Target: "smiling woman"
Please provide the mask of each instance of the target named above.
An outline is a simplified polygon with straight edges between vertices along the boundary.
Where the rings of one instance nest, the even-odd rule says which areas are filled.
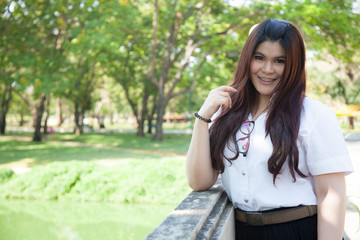
[[[236,209],[236,238],[244,240],[277,239],[307,240],[314,239],[341,239],[344,228],[345,208],[345,174],[351,173],[353,169],[341,130],[335,114],[330,108],[305,96],[306,81],[305,68],[305,46],[299,30],[291,23],[278,19],[270,19],[262,22],[253,28],[243,48],[230,86],[221,86],[211,91],[197,114],[192,138],[187,156],[187,176],[189,185],[196,191],[209,189],[215,182],[220,174],[223,185],[229,198]]]
[[[281,79],[284,70],[286,55],[285,51],[281,45],[278,42],[266,41],[258,45],[255,51],[251,60],[250,67],[251,80],[259,95],[259,109],[265,109],[270,99]],[[254,115],[252,119],[257,119]]]

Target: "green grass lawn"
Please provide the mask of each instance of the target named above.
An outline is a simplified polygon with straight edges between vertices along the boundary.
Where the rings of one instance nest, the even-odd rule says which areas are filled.
[[[80,201],[99,201],[133,203],[178,203],[191,191],[187,185],[185,173],[185,156],[191,136],[183,134],[173,135],[174,134],[164,135],[164,142],[152,142],[150,136],[139,138],[132,133],[111,134],[91,133],[80,136],[56,133],[48,136],[44,142],[38,143],[19,139],[5,138],[0,137],[0,165],[6,173],[4,166],[9,167],[16,164],[28,167],[32,167],[32,171],[26,173],[10,175],[3,174],[0,186],[0,197],[4,198],[35,199],[50,199]],[[21,134],[12,134],[17,137]]]
[[[62,161],[62,162],[75,160],[88,162],[95,161],[107,160],[120,161],[134,159],[160,159],[166,156],[160,153],[155,152],[137,151],[133,149],[131,150],[125,148],[121,149],[112,149],[88,146],[78,146],[64,145],[65,141],[63,143],[55,142],[50,142],[38,143],[15,140],[4,140],[0,139],[0,149],[1,153],[0,158],[0,164],[9,164],[19,162],[26,162],[27,166],[32,167],[47,164],[56,161]]]
[[[112,160],[119,161],[133,159],[159,159],[177,155],[185,155],[190,141],[191,136],[187,134],[164,134],[164,142],[157,142],[151,141],[151,135],[141,138],[132,133],[87,133],[80,136],[73,134],[67,134],[55,133],[57,134],[48,135],[44,141],[40,143],[22,140],[9,139],[0,137],[0,164],[13,163],[25,160],[30,167],[46,164],[55,161],[69,161],[73,160],[86,161]],[[22,136],[17,133],[12,133],[8,136]],[[30,137],[30,134],[24,134],[24,136]]]
[[[47,141],[58,141],[75,142],[91,144],[102,144],[108,146],[125,148],[132,149],[136,149],[158,151],[162,151],[170,153],[186,154],[190,141],[191,136],[188,134],[164,134],[164,140],[161,142],[151,141],[151,135],[147,135],[144,137],[136,137],[134,133],[86,133],[79,136],[74,135],[76,134],[58,134],[47,135]]]

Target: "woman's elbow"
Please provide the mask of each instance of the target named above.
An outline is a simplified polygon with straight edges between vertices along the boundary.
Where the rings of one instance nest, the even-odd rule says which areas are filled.
[[[190,188],[197,192],[209,190],[215,183],[216,182],[216,178],[215,181],[211,180],[212,181],[200,181],[192,180],[188,178],[188,184]]]
[[[205,191],[209,189],[211,187],[208,187],[202,186],[198,184],[188,183],[188,184],[193,191],[198,192]]]

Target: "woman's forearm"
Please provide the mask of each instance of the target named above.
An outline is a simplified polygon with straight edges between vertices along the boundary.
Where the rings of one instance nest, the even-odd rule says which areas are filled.
[[[207,190],[216,182],[219,171],[213,169],[211,161],[210,150],[210,144],[208,123],[197,119],[195,121],[192,138],[187,156],[186,167],[187,179],[190,187],[196,191]],[[231,107],[232,103],[230,94],[238,91],[230,86],[221,86],[211,91],[205,101],[198,113],[202,118],[209,119],[219,110],[220,106],[225,110]]]
[[[327,174],[314,177],[317,195],[318,203],[318,240],[338,240],[342,239],[344,229],[346,201],[346,191],[345,178],[344,173],[335,173],[331,174]]]
[[[212,168],[210,153],[210,148],[209,135],[208,124],[197,119],[195,121],[193,133],[186,161],[186,169],[187,179],[190,187],[196,191],[207,190],[215,183],[217,178],[218,172]]]

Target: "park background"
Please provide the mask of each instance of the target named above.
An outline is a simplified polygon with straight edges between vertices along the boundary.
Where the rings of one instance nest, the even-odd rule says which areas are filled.
[[[334,109],[345,133],[359,133],[360,85],[360,1],[338,0],[275,1],[177,0],[16,0],[0,0],[0,186],[0,239],[142,239],[171,212],[191,190],[187,185],[185,174],[185,156],[190,140],[194,112],[198,110],[211,89],[228,83],[232,77],[239,54],[253,25],[269,18],[281,18],[294,23],[303,34],[307,50],[307,95],[323,102]]]

